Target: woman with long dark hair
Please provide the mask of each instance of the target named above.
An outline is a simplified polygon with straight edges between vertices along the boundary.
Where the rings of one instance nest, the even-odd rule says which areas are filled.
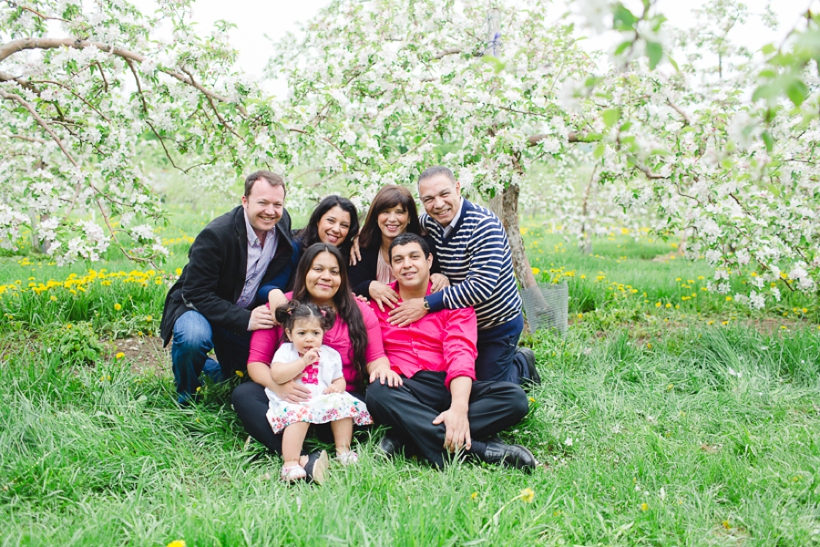
[[[388,184],[380,189],[371,203],[359,240],[361,259],[350,270],[351,288],[355,294],[371,299],[384,311],[384,305],[393,308],[400,297],[388,286],[395,281],[388,259],[388,250],[391,242],[399,235],[406,232],[423,235],[419,221],[415,202],[408,188],[392,184]],[[434,260],[431,270],[432,291],[436,292],[449,285],[447,278],[439,272],[438,262]]]
[[[378,380],[393,386],[401,380],[396,373],[392,372],[384,352],[378,320],[368,305],[357,300],[349,290],[346,265],[343,255],[336,246],[324,243],[316,243],[305,250],[296,270],[293,293],[284,294],[285,298],[331,307],[336,314],[336,322],[325,334],[323,343],[340,353],[347,391],[361,399],[366,383]],[[268,398],[263,389],[270,388],[280,399],[290,402],[298,402],[306,400],[310,392],[299,382],[293,380],[280,384],[272,378],[270,366],[274,352],[285,339],[282,327],[254,331],[251,338],[247,373],[253,382],[241,383],[232,394],[233,406],[248,433],[274,453],[281,454],[282,434],[274,434],[265,416],[268,408]],[[303,465],[314,480],[321,481],[327,463],[326,454],[316,453],[303,457]]]
[[[316,243],[322,242],[337,247],[343,255],[345,264],[349,262],[352,244],[360,232],[356,206],[349,199],[336,195],[328,195],[319,203],[311,215],[306,227],[294,232],[292,239],[293,243],[293,253],[289,267],[285,268],[279,275],[268,283],[260,287],[257,293],[257,299],[260,303],[269,302],[272,310],[286,302],[284,292],[290,288],[289,282],[299,263],[303,250]]]

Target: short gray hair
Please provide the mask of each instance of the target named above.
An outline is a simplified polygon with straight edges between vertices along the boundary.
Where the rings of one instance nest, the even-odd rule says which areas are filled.
[[[286,194],[285,180],[282,176],[267,170],[259,170],[248,175],[245,180],[244,195],[248,199],[253,186],[259,179],[263,179],[273,187],[280,186],[283,188],[283,192]]]
[[[453,173],[449,168],[442,166],[432,166],[425,169],[420,176],[418,180],[417,187],[421,181],[441,174],[445,175],[453,184],[457,183]]]

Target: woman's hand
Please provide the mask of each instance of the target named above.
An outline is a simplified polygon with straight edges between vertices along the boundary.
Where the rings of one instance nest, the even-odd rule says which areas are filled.
[[[395,308],[399,299],[399,295],[388,286],[377,281],[371,281],[369,288],[369,293],[371,298],[378,306],[381,311],[385,311],[384,306],[388,306],[391,310]]]
[[[359,239],[358,234],[353,240],[351,245],[349,265],[352,266],[356,265],[361,259],[361,255],[359,243]]]
[[[432,284],[431,291],[432,293],[438,292],[445,288],[450,286],[449,279],[444,275],[439,273],[435,273],[430,275],[430,280]]]
[[[403,385],[403,380],[400,375],[395,372],[390,368],[389,363],[386,361],[377,365],[372,368],[369,378],[369,382],[373,383],[378,380],[383,386],[386,382],[389,387],[398,387]]]
[[[288,301],[283,292],[279,289],[274,289],[269,292],[269,305],[273,319],[273,323],[275,327],[279,325],[275,318],[275,311],[277,307],[287,304]]]

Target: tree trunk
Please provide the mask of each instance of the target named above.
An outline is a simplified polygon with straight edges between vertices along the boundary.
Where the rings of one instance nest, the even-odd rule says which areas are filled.
[[[520,232],[518,217],[518,208],[519,188],[517,184],[509,184],[504,190],[501,196],[501,210],[499,216],[507,233],[511,248],[513,264],[516,276],[523,289],[537,286],[529,261],[526,255],[524,242]]]

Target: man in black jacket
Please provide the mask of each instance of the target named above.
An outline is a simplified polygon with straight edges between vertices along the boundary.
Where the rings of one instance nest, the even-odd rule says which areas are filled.
[[[290,238],[290,218],[284,207],[285,191],[284,178],[269,171],[256,171],[246,178],[242,205],[210,222],[196,238],[189,251],[189,262],[167,295],[161,325],[161,333],[165,346],[173,334],[171,356],[179,404],[184,404],[193,398],[201,385],[199,377],[204,373],[217,382],[228,377],[237,371],[246,369],[251,331],[273,327],[273,316],[266,306],[254,307],[257,288],[267,282],[289,264],[293,250]],[[207,356],[214,349],[218,362]]]

